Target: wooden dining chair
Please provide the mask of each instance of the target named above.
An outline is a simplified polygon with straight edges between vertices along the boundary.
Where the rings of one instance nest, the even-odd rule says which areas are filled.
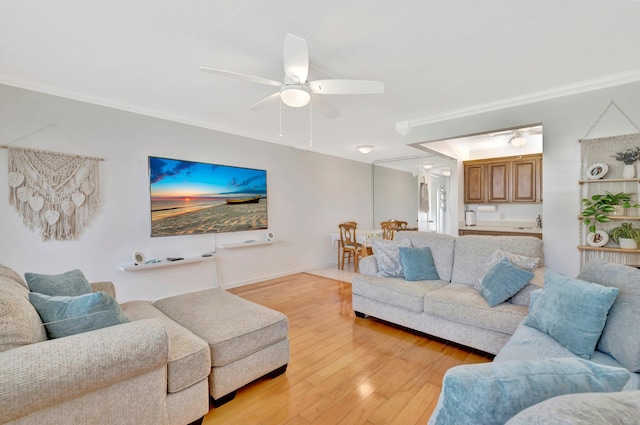
[[[341,267],[342,245],[342,242],[340,238],[337,242],[338,248],[338,259],[337,263],[339,270]],[[353,221],[347,221],[342,224],[351,224],[357,227],[357,222]]]
[[[396,231],[407,230],[408,224],[408,222],[394,219],[395,220],[389,220],[391,221],[395,223],[396,223]]]
[[[380,223],[382,230],[382,239],[389,240],[393,240],[394,238],[395,232],[397,228],[397,222],[393,221],[384,221]]]
[[[358,272],[358,265],[360,253],[362,246],[361,244],[357,243],[356,236],[356,226],[352,223],[343,223],[339,225],[340,233],[340,241],[341,255],[339,259],[339,265],[341,270],[344,270],[345,257],[350,261],[352,257],[354,260],[354,272]]]

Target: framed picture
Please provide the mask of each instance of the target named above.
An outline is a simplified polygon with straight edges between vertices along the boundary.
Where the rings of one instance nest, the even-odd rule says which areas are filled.
[[[597,163],[588,167],[586,175],[586,178],[592,180],[601,179],[608,173],[608,168],[607,164],[601,163]]]
[[[590,246],[597,247],[601,247],[607,244],[609,237],[606,231],[597,230],[596,232],[590,232],[587,236],[587,242]]]

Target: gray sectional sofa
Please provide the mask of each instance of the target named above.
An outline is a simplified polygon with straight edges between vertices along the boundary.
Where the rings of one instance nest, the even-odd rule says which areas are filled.
[[[216,406],[233,398],[237,389],[264,375],[277,376],[285,371],[289,360],[288,320],[284,314],[250,302],[220,289],[210,289],[163,299],[155,302],[131,301],[117,307],[126,317],[123,323],[51,340],[39,314],[30,301],[30,291],[25,280],[13,270],[0,264],[0,424],[54,424],[183,425],[200,422],[210,408],[210,397]],[[115,298],[115,289],[111,282],[91,283],[91,288]]]
[[[467,236],[458,237],[429,233],[403,232],[396,235],[399,240],[408,239],[414,247],[429,246],[440,280],[407,281],[403,278],[379,277],[376,256],[364,258],[360,265],[361,274],[353,277],[353,307],[358,317],[372,316],[496,355],[492,363],[454,367],[445,374],[442,393],[429,425],[495,425],[499,424],[518,425],[532,424],[577,425],[640,424],[640,328],[637,321],[640,308],[640,269],[594,260],[586,264],[576,279],[566,278],[542,267],[535,270],[533,278],[527,286],[506,302],[491,308],[475,286],[485,272],[487,257],[497,249],[527,256],[542,258],[541,241],[536,238],[519,237]],[[571,315],[558,320],[560,332],[554,326],[553,320],[563,314],[549,314],[544,317],[552,323],[543,332],[532,317],[558,299],[550,296],[552,290],[565,298],[557,305],[558,311],[566,311],[568,305],[578,306]],[[602,318],[599,331],[591,335],[593,344],[590,355],[576,354],[572,344],[583,342],[572,334],[574,324],[577,333],[593,331],[591,314],[582,313],[586,307],[589,313],[600,308]],[[615,301],[608,306],[590,305],[584,295],[592,291],[616,293]],[[579,290],[569,296],[560,292],[575,285]]]
[[[474,286],[482,276],[482,268],[488,256],[498,249],[529,257],[543,258],[542,241],[535,237],[495,236],[469,236],[459,237],[437,233],[406,231],[397,233],[395,240],[408,239],[413,247],[429,247],[431,251],[440,280],[407,281],[402,277],[377,277],[378,268],[375,256],[364,257],[360,262],[360,273],[352,278],[353,308],[357,315],[374,317],[496,355],[507,342],[527,314],[530,292],[543,286],[544,266],[535,271],[536,277],[519,293],[509,301],[494,308],[490,307]]]

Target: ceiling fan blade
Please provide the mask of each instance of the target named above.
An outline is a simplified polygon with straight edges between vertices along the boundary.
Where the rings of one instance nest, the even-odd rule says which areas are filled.
[[[232,72],[204,67],[200,67],[201,71],[215,74],[227,77],[239,79],[246,81],[265,85],[269,85],[277,87],[281,87],[282,83],[277,81],[264,78]]]
[[[311,101],[313,110],[316,111],[323,116],[329,119],[334,119],[340,117],[341,115],[333,106],[320,95],[313,95]]]
[[[312,92],[320,94],[375,94],[384,92],[384,83],[378,81],[360,80],[332,79],[325,80],[318,80],[309,82],[309,87]]]
[[[302,83],[306,82],[308,74],[309,62],[308,48],[306,40],[291,34],[287,34],[285,39],[284,50],[284,70],[287,78],[293,80],[290,82],[298,83]]]
[[[256,111],[264,109],[267,106],[275,101],[279,100],[280,92],[275,92],[255,104],[248,109],[251,111]]]

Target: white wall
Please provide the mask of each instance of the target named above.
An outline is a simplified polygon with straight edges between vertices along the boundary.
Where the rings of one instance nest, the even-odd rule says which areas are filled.
[[[214,286],[215,270],[212,263],[201,263],[137,272],[121,272],[117,266],[132,262],[131,253],[141,251],[149,258],[199,255],[214,248],[214,235],[150,238],[148,155],[266,169],[268,173],[268,200],[269,230],[275,233],[278,244],[231,250],[217,250],[217,262],[221,286],[234,286],[333,264],[336,260],[335,248],[330,244],[330,233],[337,231],[337,223],[350,219],[371,226],[371,174],[369,165],[163,120],[0,85],[0,143],[105,158],[100,166],[101,204],[97,213],[74,241],[41,241],[39,234],[25,227],[16,210],[8,204],[7,165],[8,150],[0,151],[0,262],[22,273],[27,271],[54,274],[80,267],[90,281],[111,280],[116,284],[119,302],[134,299],[152,299]],[[217,243],[264,239],[266,230],[216,235]]]
[[[636,128],[625,119],[600,117],[612,100],[636,123],[640,123],[640,83],[634,83],[519,106],[415,127],[407,137],[407,143],[452,138],[461,135],[487,132],[497,128],[507,128],[534,122],[542,122],[544,131],[543,140],[544,153],[543,170],[543,238],[546,264],[558,272],[573,276],[578,273],[580,265],[578,246],[579,238],[579,191],[577,182],[580,178],[580,160],[579,139],[609,136],[639,132]]]

